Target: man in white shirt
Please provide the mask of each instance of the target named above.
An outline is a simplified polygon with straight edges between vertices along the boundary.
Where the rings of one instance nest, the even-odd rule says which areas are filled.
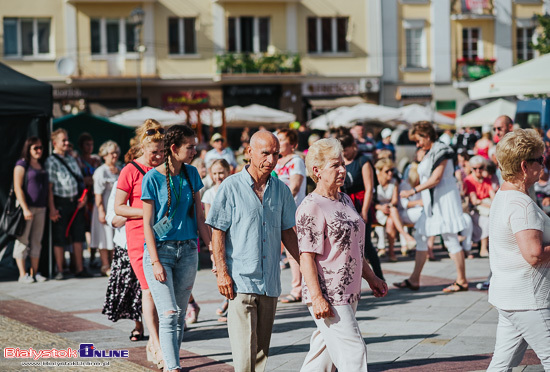
[[[207,169],[209,169],[214,161],[218,159],[225,159],[229,164],[231,168],[231,172],[233,172],[237,165],[235,157],[231,148],[225,147],[225,140],[223,136],[219,133],[215,133],[210,140],[210,144],[213,148],[212,150],[208,151],[204,159]]]

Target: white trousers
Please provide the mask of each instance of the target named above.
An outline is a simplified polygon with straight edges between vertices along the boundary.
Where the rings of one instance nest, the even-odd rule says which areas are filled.
[[[447,249],[450,254],[459,253],[463,249],[458,239],[458,234],[444,233],[445,234],[440,234]],[[429,237],[421,235],[416,231],[414,236],[416,240],[417,244],[416,249],[418,251],[428,251],[428,246],[427,242]]]
[[[367,372],[367,349],[357,322],[355,315],[357,307],[357,301],[353,304],[337,306],[331,306],[335,316],[331,318],[317,319],[313,316],[313,309],[311,304],[308,304],[308,308],[318,328],[313,332],[310,343],[310,349],[301,368],[301,372],[334,372],[337,368],[339,372]]]
[[[518,311],[505,311],[498,308],[499,316],[499,320],[497,328],[495,350],[492,360],[487,371],[492,372],[512,371],[512,368],[519,365],[528,346],[531,346],[537,356],[541,361],[545,371],[550,371],[550,309]]]

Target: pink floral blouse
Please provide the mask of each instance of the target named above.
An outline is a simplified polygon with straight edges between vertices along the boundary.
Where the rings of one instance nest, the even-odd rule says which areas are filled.
[[[315,260],[317,266],[318,278],[324,298],[332,305],[344,305],[353,303],[360,300],[364,243],[365,243],[365,223],[357,212],[349,196],[343,193],[339,193],[339,200],[332,200],[315,193],[310,193],[303,201],[297,209],[296,218],[296,226],[300,253],[307,252],[316,253]],[[302,294],[303,302],[308,303],[312,302],[307,286],[302,279]]]

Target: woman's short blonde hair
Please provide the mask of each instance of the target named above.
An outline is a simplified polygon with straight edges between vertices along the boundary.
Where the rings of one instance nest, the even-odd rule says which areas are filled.
[[[343,152],[341,142],[334,138],[328,138],[326,139],[320,139],[310,146],[305,160],[307,173],[310,178],[316,183],[319,181],[313,171],[313,167],[316,167],[320,169],[324,168],[328,161],[332,159],[339,158]]]
[[[408,182],[411,187],[415,187],[419,185],[420,183],[420,178],[418,172],[418,167],[419,163],[413,162],[410,166],[408,174]]]
[[[391,159],[387,158],[384,158],[380,159],[376,162],[375,167],[377,171],[381,171],[382,169],[386,167],[390,169],[393,169],[394,167],[394,163]]]
[[[154,119],[146,119],[144,123],[136,130],[136,134],[139,139],[141,146],[152,142],[156,143],[160,142],[164,140],[164,135],[157,132],[153,135],[147,135],[146,132],[151,129],[158,129],[163,127],[159,122]]]
[[[105,156],[114,151],[116,151],[119,156],[120,154],[120,149],[117,143],[111,140],[109,140],[102,144],[99,149],[98,154],[101,158],[105,157]]]
[[[500,170],[501,168],[502,177],[505,181],[509,181],[517,179],[523,179],[521,164],[524,161],[535,158],[544,152],[544,143],[541,137],[537,131],[533,129],[517,129],[512,132],[507,133],[498,143],[496,149],[496,155]]]

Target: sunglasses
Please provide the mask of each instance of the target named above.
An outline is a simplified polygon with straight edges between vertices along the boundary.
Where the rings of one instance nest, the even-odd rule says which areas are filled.
[[[40,151],[44,148],[41,146],[33,146],[31,149],[35,151]]]
[[[474,167],[471,169],[476,170],[484,170],[484,168],[482,167]]]
[[[529,159],[525,160],[531,162],[536,162],[540,164],[541,165],[543,165],[544,161],[544,156],[539,156],[541,157]]]
[[[161,135],[164,135],[165,133],[165,129],[163,128],[160,128],[156,129],[149,129],[144,133],[148,136],[152,136],[156,134],[157,132]]]

